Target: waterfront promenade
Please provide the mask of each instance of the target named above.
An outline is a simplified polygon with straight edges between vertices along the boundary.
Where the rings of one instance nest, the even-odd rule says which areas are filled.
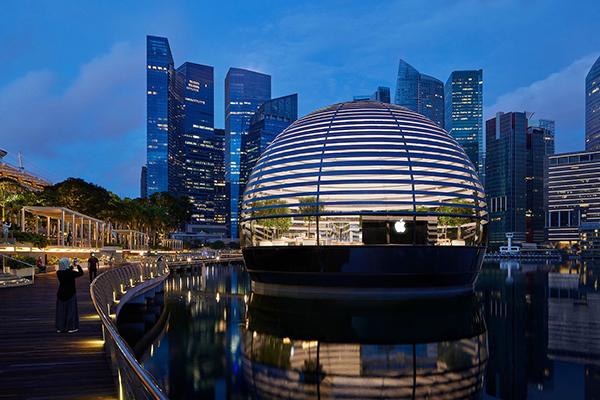
[[[19,287],[0,289],[0,399],[118,399],[118,393],[103,346],[101,323],[92,304],[89,291],[89,279],[86,270],[85,275],[77,280],[77,292],[80,321],[80,330],[75,333],[57,333],[54,326],[55,305],[58,282],[55,272],[36,275],[35,284]]]

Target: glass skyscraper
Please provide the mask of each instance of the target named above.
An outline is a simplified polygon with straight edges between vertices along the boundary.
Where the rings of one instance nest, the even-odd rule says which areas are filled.
[[[538,127],[528,127],[528,115],[524,112],[512,112],[510,113],[497,113],[496,118],[486,121],[486,178],[485,187],[490,215],[490,246],[497,247],[506,242],[506,233],[514,233],[515,242],[530,242],[539,243],[544,240],[544,173],[546,156],[549,149],[555,146],[546,142],[553,138],[546,129]]]
[[[250,120],[249,125],[248,133],[242,137],[241,170],[240,178],[241,192],[242,193],[248,181],[248,178],[258,159],[275,137],[280,133],[298,118],[298,109],[297,94],[287,96],[265,101],[259,108]]]
[[[146,176],[148,197],[154,193],[166,191],[176,196],[187,195],[193,205],[191,223],[195,225],[213,225],[218,224],[216,216],[215,177],[216,172],[215,161],[218,157],[214,133],[214,74],[213,67],[189,62],[184,63],[176,70],[167,38],[147,36],[147,169]]]
[[[159,37],[147,36],[147,186],[147,195],[165,191],[176,194],[178,189],[177,174],[177,156],[176,152],[177,130],[177,124],[176,117],[178,108],[175,87],[176,73],[168,39]]]
[[[379,86],[376,91],[369,99],[371,101],[379,101],[385,103],[391,103],[391,98],[390,89],[389,87],[385,87]]]
[[[214,141],[214,76],[213,67],[187,62],[177,68],[177,91],[180,95],[182,103],[180,110],[181,122],[178,147],[178,154],[182,166],[179,178],[180,182],[180,194],[188,195],[193,205],[193,209],[191,222],[195,224],[210,224],[214,222],[215,207],[214,190],[214,167],[213,163]]]
[[[593,65],[586,77],[586,150],[593,150],[600,149],[600,56]]]
[[[225,133],[224,129],[215,129],[214,132],[214,153],[213,151],[214,179],[215,217],[214,219],[216,224],[225,226],[227,221],[227,195],[225,179],[225,164],[224,159],[225,139]]]
[[[395,99],[395,104],[402,106],[426,116],[439,126],[444,128],[444,84],[439,80],[435,78],[421,73],[405,61],[400,59],[397,79]]]
[[[271,98],[271,76],[249,70],[234,68],[230,68],[225,79],[225,164],[226,182],[229,194],[229,207],[228,212],[231,238],[238,238],[238,226],[239,206],[241,198],[240,186],[241,152],[242,136],[246,133],[249,126],[249,121],[262,103]]]
[[[483,82],[483,70],[455,71],[451,73],[445,85],[445,129],[453,136],[466,152],[481,177],[483,176]]]

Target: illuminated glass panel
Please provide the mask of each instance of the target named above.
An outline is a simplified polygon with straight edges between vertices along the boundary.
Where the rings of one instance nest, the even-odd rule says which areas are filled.
[[[249,179],[242,205],[242,245],[249,246],[316,244],[316,240],[325,245],[368,244],[481,245],[487,220],[485,194],[473,165],[463,150],[449,134],[422,116],[401,107],[375,102],[356,101],[336,105],[317,111],[295,122],[275,139],[258,161]],[[405,236],[399,235],[398,230],[405,229]]]

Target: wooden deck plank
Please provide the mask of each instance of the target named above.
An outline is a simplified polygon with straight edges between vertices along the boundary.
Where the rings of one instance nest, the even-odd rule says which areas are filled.
[[[79,331],[74,333],[57,333],[54,326],[55,305],[58,282],[55,272],[37,275],[33,285],[0,289],[0,399],[10,398],[31,399],[118,399],[117,388],[109,366],[109,362],[103,348],[101,324],[91,302],[87,270],[84,276],[76,280],[80,327]]]

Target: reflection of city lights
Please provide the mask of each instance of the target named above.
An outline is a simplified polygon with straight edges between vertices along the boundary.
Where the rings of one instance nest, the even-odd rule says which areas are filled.
[[[317,347],[318,343],[318,341],[303,341],[302,344],[302,348],[305,349],[316,347]]]
[[[283,338],[283,344],[290,344],[291,342],[291,341],[288,337],[284,337],[286,338]]]
[[[216,301],[219,302],[220,300],[220,296],[218,292],[216,295]]]

